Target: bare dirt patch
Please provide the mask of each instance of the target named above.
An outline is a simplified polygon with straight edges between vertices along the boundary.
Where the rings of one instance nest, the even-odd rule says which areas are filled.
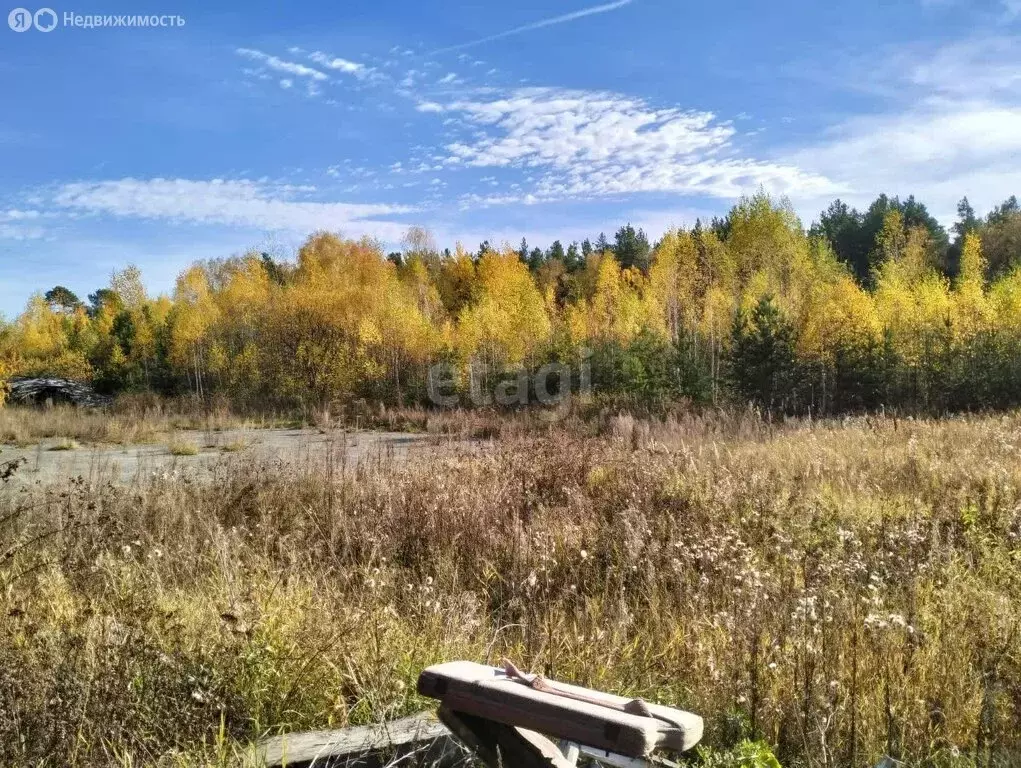
[[[7,447],[0,451],[0,460],[6,461],[24,458],[25,463],[13,481],[23,484],[51,484],[80,476],[92,482],[136,483],[158,474],[174,471],[199,478],[208,477],[212,468],[225,462],[279,462],[285,465],[346,464],[351,465],[393,457],[402,459],[419,452],[435,449],[440,442],[435,436],[394,432],[325,432],[315,429],[229,429],[220,431],[178,430],[161,443],[117,445],[80,445],[63,438],[49,438],[29,447]]]

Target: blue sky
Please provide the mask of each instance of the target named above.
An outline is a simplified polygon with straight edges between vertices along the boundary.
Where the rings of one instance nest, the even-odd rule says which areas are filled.
[[[167,291],[187,263],[257,249],[287,257],[317,227],[396,244],[411,223],[429,227],[441,245],[528,240],[534,245],[592,237],[630,220],[656,237],[668,227],[726,211],[738,196],[761,189],[789,196],[807,225],[834,196],[863,205],[880,193],[918,196],[947,224],[965,193],[981,214],[1021,187],[1021,0],[904,0],[853,3],[647,0],[463,3],[423,0],[219,4],[174,1],[161,5],[95,1],[94,6],[50,6],[62,15],[177,14],[184,27],[86,29],[59,25],[52,32],[0,30],[0,152],[0,312],[13,317],[31,293],[61,283],[83,295],[106,283],[112,270],[135,262],[152,292]]]

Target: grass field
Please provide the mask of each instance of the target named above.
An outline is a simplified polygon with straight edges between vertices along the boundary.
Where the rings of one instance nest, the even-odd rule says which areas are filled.
[[[168,474],[134,486],[67,484],[0,490],[0,765],[228,765],[259,735],[377,721],[427,708],[413,691],[419,669],[433,662],[462,657],[497,662],[502,656],[557,678],[688,708],[707,720],[705,764],[730,765],[725,752],[747,737],[768,744],[784,766],[864,766],[888,755],[914,766],[1016,765],[1021,750],[1021,415],[924,421],[883,418],[771,424],[744,413],[648,421],[616,416],[589,430],[556,426],[505,429],[488,451],[469,450],[354,466],[325,460],[294,467],[232,462],[209,483],[184,482]]]

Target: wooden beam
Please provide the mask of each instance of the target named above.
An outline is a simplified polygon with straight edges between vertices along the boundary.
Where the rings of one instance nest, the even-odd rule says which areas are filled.
[[[692,748],[702,738],[703,719],[685,711],[553,681],[544,681],[541,687],[526,684],[520,679],[510,677],[504,669],[463,661],[433,665],[420,674],[417,689],[420,694],[438,700],[449,710],[514,727],[544,734],[549,737],[628,757],[646,759],[658,751],[680,753]]]
[[[278,768],[381,768],[396,757],[404,758],[400,766],[451,766],[460,764],[465,751],[452,739],[448,729],[429,712],[387,723],[329,731],[298,733],[264,739],[255,746],[254,755],[257,765]]]

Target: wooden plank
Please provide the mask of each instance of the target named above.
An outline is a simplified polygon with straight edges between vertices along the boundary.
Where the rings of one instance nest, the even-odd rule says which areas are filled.
[[[424,713],[388,723],[350,728],[341,730],[298,733],[264,739],[255,748],[255,759],[258,765],[264,765],[268,768],[328,768],[333,765],[354,768],[381,768],[393,757],[403,757],[402,766],[429,765],[456,765],[463,751],[454,741],[446,727],[430,713]]]
[[[690,749],[702,738],[703,720],[694,714],[658,705],[646,703],[562,683],[549,683],[556,691],[539,690],[510,677],[501,669],[468,662],[451,662],[427,668],[420,676],[417,688],[420,694],[439,700],[450,710],[541,733],[556,738],[634,758],[648,758],[657,748],[679,753]],[[647,714],[637,714],[634,707],[638,703]]]

